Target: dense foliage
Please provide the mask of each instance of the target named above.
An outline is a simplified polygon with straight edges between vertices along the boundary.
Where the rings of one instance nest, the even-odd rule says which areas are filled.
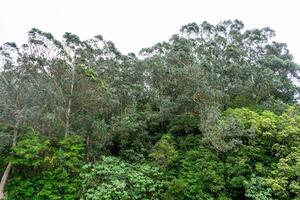
[[[60,42],[50,34],[36,29],[29,31],[27,43],[19,47],[13,43],[5,43],[0,48],[0,172],[2,176],[0,187],[0,199],[5,197],[10,200],[67,200],[80,199],[95,200],[152,199],[183,200],[190,199],[243,200],[300,199],[300,108],[297,103],[299,90],[294,81],[299,79],[300,66],[295,63],[285,44],[273,41],[274,31],[269,28],[245,30],[243,22],[228,20],[215,25],[204,22],[200,25],[193,23],[183,26],[178,34],[173,35],[170,40],[158,43],[149,48],[142,49],[139,57],[133,54],[123,55],[113,44],[99,35],[84,41],[74,34],[66,33]]]

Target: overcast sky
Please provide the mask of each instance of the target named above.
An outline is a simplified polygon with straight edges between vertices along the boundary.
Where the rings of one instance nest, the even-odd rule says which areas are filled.
[[[87,39],[95,35],[100,34],[106,39],[112,40],[123,53],[136,52],[142,48],[151,46],[160,41],[168,39],[172,34],[177,33],[182,25],[192,22],[200,23],[205,20],[211,23],[216,23],[222,20],[231,19],[239,19],[243,21],[247,28],[262,27],[268,26],[272,28],[276,31],[276,41],[288,43],[287,44],[297,63],[300,63],[300,30],[299,26],[300,14],[300,0],[0,0],[0,44],[10,41],[16,42],[20,44],[26,41],[27,32],[34,27],[38,28],[44,31],[49,32],[60,39],[64,32],[71,32],[76,34],[83,39]]]

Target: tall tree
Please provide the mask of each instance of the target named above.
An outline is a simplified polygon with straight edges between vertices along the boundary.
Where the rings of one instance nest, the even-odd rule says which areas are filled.
[[[32,113],[32,109],[34,105],[34,100],[33,95],[35,91],[33,85],[34,84],[26,71],[22,66],[22,62],[20,60],[20,51],[16,44],[12,43],[6,43],[0,47],[0,55],[3,62],[2,68],[0,72],[0,108],[1,112],[0,117],[0,122],[6,126],[11,127],[12,131],[11,142],[11,147],[15,147],[17,144],[19,129],[22,123],[24,123],[29,120],[29,117]],[[4,199],[4,189],[8,179],[12,166],[13,165],[9,162],[2,176],[0,186],[0,199]]]

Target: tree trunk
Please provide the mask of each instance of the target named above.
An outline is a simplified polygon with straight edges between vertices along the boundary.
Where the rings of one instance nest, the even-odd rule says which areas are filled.
[[[16,117],[16,121],[13,132],[13,136],[12,147],[15,147],[17,143],[18,132],[20,120],[20,118],[19,113]]]
[[[90,139],[89,135],[87,135],[86,140],[86,145],[85,149],[86,161],[89,161],[89,143],[90,145],[89,137]]]
[[[1,200],[5,198],[4,192],[5,186],[9,176],[10,170],[11,172],[12,164],[10,162],[9,163],[6,168],[2,176],[1,182],[0,185],[0,198]]]
[[[74,87],[75,81],[75,76],[76,70],[72,63],[70,63],[70,65],[72,68],[71,81],[70,92],[68,102],[66,114],[66,118],[65,131],[65,137],[68,137],[69,136],[70,126],[70,119],[71,111],[72,99]]]
[[[72,101],[71,103],[71,96],[68,101],[67,109],[66,113],[66,117],[65,132],[65,138],[68,137],[70,128],[70,121],[71,105]]]
[[[5,186],[9,177],[9,176],[12,166],[11,162],[9,162],[2,176],[0,184],[0,200],[4,199],[5,197],[4,192]],[[20,113],[18,113],[16,117],[16,121],[13,132],[13,136],[12,147],[15,147],[17,143],[18,131],[20,120]]]

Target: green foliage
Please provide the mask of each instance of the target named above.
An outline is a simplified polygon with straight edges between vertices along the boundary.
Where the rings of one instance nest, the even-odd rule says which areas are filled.
[[[252,176],[249,182],[246,181],[245,185],[246,189],[245,196],[249,198],[249,199],[258,200],[270,200],[272,199],[271,194],[271,188],[268,187],[264,178]]]
[[[82,181],[82,185],[81,198],[84,199],[96,200],[101,199],[115,200],[132,199],[159,199],[160,195],[164,189],[165,185],[165,181],[163,179],[163,175],[158,168],[153,167],[147,164],[143,164],[133,165],[123,161],[117,158],[111,157],[102,157],[101,161],[93,165],[89,164],[84,166],[81,175]]]
[[[50,146],[52,143],[39,140],[36,133],[32,132],[29,136],[19,142],[17,146],[13,149],[14,155],[11,159],[11,162],[17,167],[22,167],[23,174],[21,173],[10,180],[7,190],[9,199],[18,199],[51,200],[67,200],[76,199],[78,187],[79,187],[79,170],[81,166],[82,158],[83,144],[82,139],[78,136],[71,136],[60,141],[56,145],[58,146]],[[42,151],[46,153],[41,153]]]
[[[126,114],[121,118],[116,118],[113,122],[112,127],[113,141],[116,145],[115,152],[111,152],[115,155],[119,155],[123,158],[133,162],[140,161],[144,160],[148,149],[150,149],[150,143],[146,144],[149,140],[149,136],[147,128],[147,121],[146,114],[142,112],[138,112],[136,107],[133,106],[126,109]]]
[[[0,124],[0,150],[1,156],[5,151],[7,146],[9,146],[9,144],[11,141],[10,132],[11,130],[7,127],[4,125]]]
[[[277,100],[272,98],[268,100],[269,101],[264,102],[260,105],[258,105],[258,108],[261,110],[269,110],[273,112],[278,115],[281,115],[282,114],[288,109],[289,105],[281,100]]]
[[[296,199],[300,197],[300,185],[299,181],[300,173],[299,168],[300,170],[300,154],[299,149],[300,146],[296,147],[298,148],[292,147],[292,152],[288,155],[286,157],[282,158],[279,159],[278,163],[275,164],[275,169],[271,171],[272,175],[272,177],[268,178],[267,181],[268,185],[271,187],[275,194],[277,196],[281,199],[285,199],[294,198]]]
[[[76,199],[76,193],[78,189],[79,180],[75,176],[71,175],[66,171],[62,169],[55,169],[52,171],[44,171],[41,175],[34,177],[29,178],[31,179],[26,179],[19,177],[14,177],[10,182],[8,186],[8,200],[20,199],[25,200],[29,199],[36,200],[69,200]]]
[[[173,179],[169,184],[168,189],[164,195],[165,199],[219,199],[224,199],[228,198],[224,192],[226,187],[226,180],[224,174],[226,173],[226,169],[224,163],[210,150],[204,147],[196,147],[195,149],[188,151],[182,155],[182,158],[177,170],[178,170],[177,174],[178,178]]]
[[[0,79],[0,173],[4,172],[9,162],[12,166],[5,189],[9,199],[31,199],[35,200],[50,199],[176,199],[218,200],[241,199],[300,199],[300,111],[297,99],[300,90],[294,81],[299,79],[300,66],[295,63],[285,44],[273,41],[274,31],[268,28],[246,30],[244,24],[237,20],[227,20],[214,25],[207,22],[187,24],[167,41],[160,42],[149,48],[142,49],[139,57],[133,54],[123,55],[112,42],[99,35],[84,41],[72,33],[65,33],[61,42],[49,33],[33,28],[28,35],[28,43],[19,47],[14,43],[6,43],[0,46],[0,58],[1,62]]]
[[[13,148],[12,147],[11,158],[8,160],[14,165],[21,165],[29,167],[35,167],[39,166],[44,163],[44,161],[43,157],[46,156],[49,146],[50,143],[49,140],[41,140],[38,135],[39,134],[33,131],[34,130],[29,130],[26,134],[24,139],[18,142],[17,146]]]
[[[169,127],[169,132],[173,134],[174,135],[186,135],[190,133],[194,133],[197,132],[199,125],[199,118],[194,115],[189,113],[185,113],[185,114],[178,115],[174,117],[174,118],[170,123]]]
[[[168,184],[168,188],[166,192],[162,195],[163,199],[168,200],[184,200],[185,198],[185,194],[184,194],[186,187],[182,180],[174,179]]]
[[[153,160],[153,162],[164,168],[168,167],[178,156],[178,154],[175,148],[175,143],[171,135],[167,134],[166,134],[161,137],[161,138],[155,145],[152,151],[149,155]]]
[[[78,68],[80,68],[82,73],[92,81],[97,83],[99,88],[100,89],[104,89],[107,93],[108,87],[108,86],[104,81],[99,78],[96,72],[92,69],[81,66]]]
[[[173,176],[178,178],[170,182],[166,194],[166,198],[173,199],[179,198],[186,199],[209,199],[228,198],[237,199],[241,198],[258,199],[293,199],[299,197],[299,183],[298,179],[299,163],[299,116],[296,107],[290,107],[280,116],[269,111],[265,111],[258,113],[245,108],[237,109],[229,109],[225,111],[215,126],[212,126],[213,136],[213,143],[207,143],[205,138],[187,137],[179,143],[179,156],[180,164],[176,165],[177,171],[168,172]],[[221,144],[225,147],[231,147],[224,151],[219,151]],[[238,145],[232,145],[232,141],[237,142]],[[223,196],[217,196],[222,191]],[[178,194],[180,190],[182,195]]]
[[[58,167],[63,167],[67,170],[71,172],[78,172],[78,168],[82,165],[81,161],[83,157],[83,151],[84,149],[83,142],[82,138],[76,135],[72,136],[70,136],[64,139],[59,142],[59,148],[54,153],[53,158],[51,162],[55,162],[53,164],[60,166]]]

